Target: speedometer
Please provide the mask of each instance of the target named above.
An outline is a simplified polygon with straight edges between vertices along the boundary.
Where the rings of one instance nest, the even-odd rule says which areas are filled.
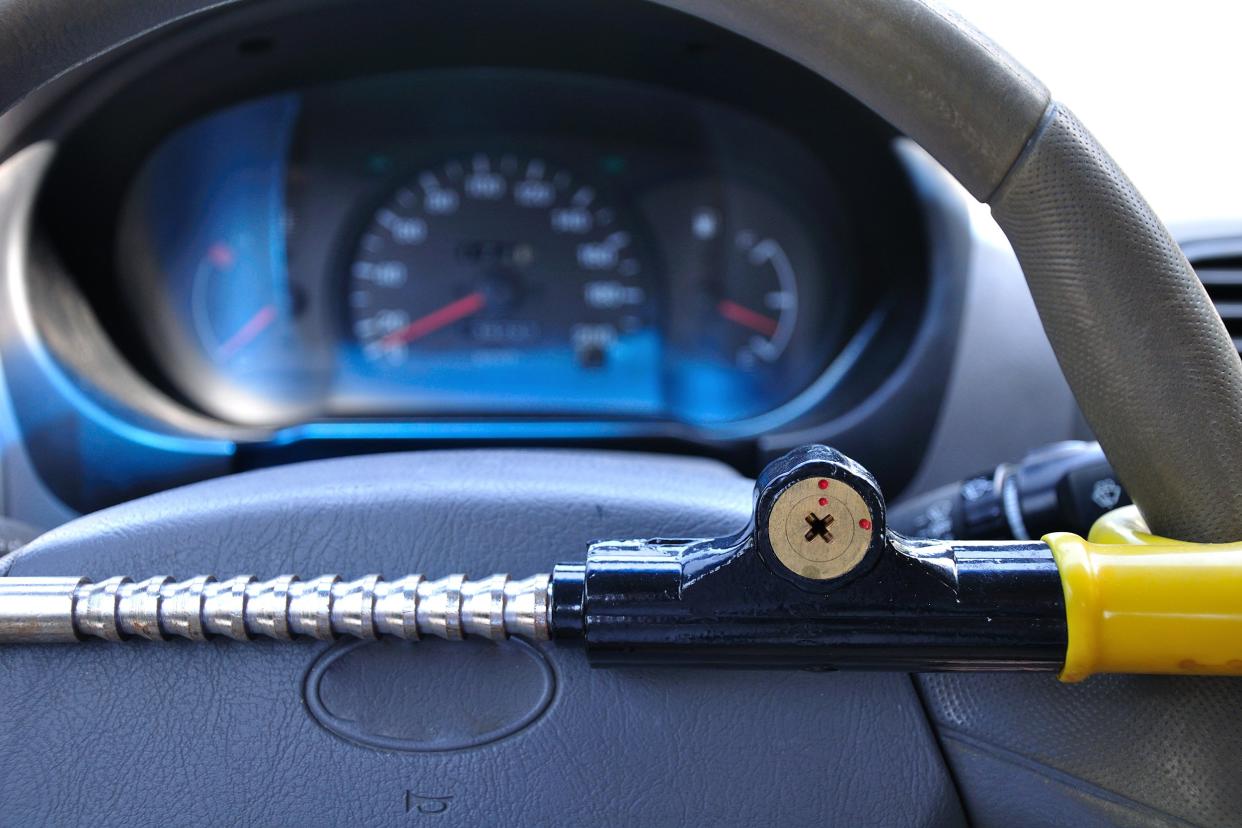
[[[652,326],[648,265],[636,230],[595,185],[543,159],[481,153],[425,168],[396,188],[369,218],[359,238],[347,281],[349,322],[364,361],[381,371],[419,370],[422,356],[434,355],[441,366],[452,353],[470,364],[569,368],[585,373],[605,371],[635,357],[633,343]]]

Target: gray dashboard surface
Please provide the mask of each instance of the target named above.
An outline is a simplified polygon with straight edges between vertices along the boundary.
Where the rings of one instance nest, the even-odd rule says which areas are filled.
[[[920,686],[973,822],[985,825],[1114,825],[1137,826],[1198,825],[1222,828],[1238,825],[1242,814],[1242,796],[1237,761],[1242,752],[1242,680],[1177,676],[1097,676],[1077,685],[1063,685],[1049,676],[940,674],[919,676]]]
[[[330,645],[319,643],[97,643],[76,646],[14,647],[1,651],[0,822],[9,825],[275,825],[406,824],[469,825],[960,825],[960,805],[912,683],[906,675],[666,670],[589,670],[581,652],[543,645],[534,654],[519,645],[375,644],[340,653],[321,682],[307,673]],[[384,455],[282,467],[173,490],[71,522],[0,562],[12,574],[152,575],[322,573],[528,574],[582,556],[588,540],[615,535],[713,535],[737,529],[749,516],[752,483],[720,465],[704,461],[592,453],[492,451]],[[332,710],[333,731],[309,714],[307,689]],[[375,748],[384,736],[398,738],[400,750]]]

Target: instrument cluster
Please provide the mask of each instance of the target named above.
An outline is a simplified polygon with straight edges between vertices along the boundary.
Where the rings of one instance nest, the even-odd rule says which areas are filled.
[[[81,512],[208,477],[320,457],[439,448],[518,447],[604,448],[711,457],[751,475],[795,446],[822,442],[864,459],[890,494],[912,480],[934,433],[959,337],[972,244],[961,192],[935,163],[871,111],[813,72],[733,32],[655,3],[475,0],[466,7],[448,0],[370,0],[367,4],[301,1],[224,6],[205,24],[141,40],[23,105],[12,130],[31,146],[0,223],[13,290],[7,308],[21,334],[0,344],[11,401],[33,468],[58,500]]]
[[[123,203],[117,266],[138,336],[173,393],[228,423],[276,426],[339,418],[535,417],[657,420],[703,428],[738,427],[778,411],[791,420],[831,393],[841,365],[888,286],[858,224],[871,220],[839,172],[854,161],[828,158],[779,126],[722,102],[635,82],[544,71],[448,68],[341,80],[251,99],[188,122],[166,137],[143,164]]]

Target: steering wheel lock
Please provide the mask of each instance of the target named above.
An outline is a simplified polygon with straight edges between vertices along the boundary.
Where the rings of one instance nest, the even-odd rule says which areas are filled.
[[[433,580],[416,574],[398,579],[283,576],[261,582],[252,577],[145,578],[0,578],[0,644],[25,644],[130,639],[375,638],[525,638],[582,647],[596,665],[653,664],[819,669],[940,670],[1059,670],[1063,680],[1075,681],[1097,672],[1242,675],[1242,544],[1186,544],[1150,535],[1133,506],[1107,514],[1096,523],[1089,540],[1058,532],[1037,541],[959,541],[910,539],[886,528],[884,499],[871,473],[831,448],[811,444],[770,463],[757,481],[751,523],[733,536],[710,539],[608,540],[591,545],[584,560],[516,581],[502,574],[472,581],[459,574]]]

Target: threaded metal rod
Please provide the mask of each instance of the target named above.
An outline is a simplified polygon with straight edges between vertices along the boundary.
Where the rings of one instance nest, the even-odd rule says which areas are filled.
[[[260,636],[288,641],[300,635],[328,641],[345,635],[369,640],[385,636],[414,640],[428,634],[455,641],[469,636],[497,640],[519,635],[534,640],[549,640],[549,575],[541,574],[517,581],[501,573],[475,581],[456,574],[432,581],[415,574],[388,582],[375,574],[347,582],[332,574],[305,581],[289,574],[261,582],[249,575],[220,580],[208,575],[181,581],[159,576],[136,582],[126,577],[114,577],[96,583],[84,578],[0,577],[0,644],[71,642],[93,637],[116,641],[137,637],[163,641],[175,636],[198,641],[220,636],[243,641]]]

